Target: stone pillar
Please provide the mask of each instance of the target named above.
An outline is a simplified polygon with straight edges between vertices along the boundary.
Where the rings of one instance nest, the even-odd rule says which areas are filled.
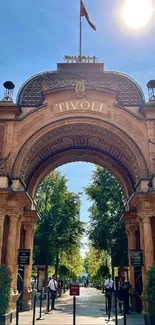
[[[126,231],[128,238],[128,251],[129,261],[130,277],[130,282],[133,289],[135,289],[135,281],[134,268],[131,264],[130,251],[132,249],[136,249],[136,232],[138,228],[136,225],[129,224],[127,225],[126,226]]]
[[[150,218],[152,217],[153,213],[153,211],[141,211],[141,212],[138,217],[139,217],[140,238],[141,249],[143,250],[144,260],[144,264],[142,268],[143,289],[142,300],[143,298],[143,311],[146,312],[147,310],[146,288],[145,285],[146,285],[147,277],[147,270],[148,270],[150,266],[154,265],[154,252],[152,235],[151,222]]]
[[[130,201],[130,208],[135,209],[136,209],[137,213],[137,220],[139,224],[140,234],[140,241],[141,249],[143,249],[144,263],[142,269],[143,291],[142,297],[143,303],[143,311],[147,311],[146,290],[146,279],[147,271],[153,264],[154,266],[154,253],[153,240],[152,235],[151,222],[150,218],[154,215],[155,207],[155,192],[151,190],[146,193],[135,193],[135,194]]]
[[[30,249],[30,265],[24,267],[24,277],[23,294],[23,311],[27,311],[31,309],[31,298],[32,294],[31,283],[32,265],[33,249],[33,239],[35,224],[35,223],[32,219],[31,223],[24,223],[25,235],[25,239],[24,248],[26,249]]]
[[[16,213],[13,211],[11,216],[9,212],[9,226],[8,239],[7,252],[6,261],[6,265],[9,269],[12,275],[14,274],[14,268],[16,252],[16,239],[17,223],[18,219]]]
[[[143,255],[144,253],[144,240],[143,225],[142,220],[139,218],[137,218],[138,224],[139,222],[140,237],[140,247],[142,251],[143,249]],[[146,274],[145,265],[143,265],[142,268],[143,280]]]
[[[18,293],[17,290],[17,281],[18,265],[17,263],[18,259],[18,251],[20,244],[20,239],[21,227],[21,223],[22,219],[21,215],[19,215],[17,220],[16,235],[15,249],[15,253],[14,268],[14,273],[15,277],[14,278],[14,282],[13,287],[14,293]]]
[[[154,266],[154,253],[153,240],[152,236],[151,221],[150,219],[153,215],[153,211],[145,211],[139,215],[140,218],[143,226],[143,230],[144,246],[144,253],[145,259],[144,257],[146,272],[153,264]]]
[[[0,266],[1,264],[2,254],[3,240],[3,235],[4,225],[5,215],[5,211],[4,209],[0,209]]]
[[[8,209],[7,212],[8,217],[9,215],[9,223],[8,242],[7,248],[6,265],[11,273],[13,278],[12,283],[12,294],[10,302],[10,310],[14,310],[16,306],[16,301],[18,296],[17,287],[17,243],[19,239],[18,237],[19,235],[20,223],[19,219],[20,219],[23,213],[22,209],[13,207],[12,209]]]

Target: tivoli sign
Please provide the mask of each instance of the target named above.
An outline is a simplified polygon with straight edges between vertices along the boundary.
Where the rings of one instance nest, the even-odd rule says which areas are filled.
[[[110,108],[110,104],[106,103],[108,102],[93,101],[84,99],[78,100],[74,100],[74,99],[71,101],[66,101],[58,103],[54,103],[52,106],[52,109],[53,113],[59,113],[69,111],[87,111],[87,110],[101,113],[108,114]]]

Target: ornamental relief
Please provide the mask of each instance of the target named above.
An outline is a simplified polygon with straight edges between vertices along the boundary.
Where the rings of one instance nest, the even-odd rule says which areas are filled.
[[[59,144],[59,147],[58,144],[53,147],[53,152],[60,150],[64,147],[64,143],[60,140],[66,136],[77,133],[78,136],[83,134],[91,136],[93,132],[93,137],[99,138],[101,143],[107,136],[108,142],[115,144],[114,146],[116,149],[120,148],[123,152],[123,156],[121,157],[121,161],[124,166],[128,166],[129,171],[129,165],[132,166],[132,173],[137,180],[140,177],[148,177],[148,171],[147,166],[143,157],[140,150],[128,136],[116,127],[114,130],[114,125],[109,123],[105,121],[97,121],[98,125],[94,124],[94,120],[90,118],[90,123],[92,122],[92,124],[88,124],[86,117],[82,118],[77,117],[76,124],[71,124],[71,120],[68,119],[68,124],[64,126],[64,121],[59,120],[53,124],[50,124],[40,129],[32,136],[32,140],[28,141],[23,147],[19,155],[16,159],[12,167],[12,175],[17,176],[21,176],[24,180],[28,175],[31,169],[35,166],[41,163],[41,157],[37,154],[42,150],[40,149],[48,146],[48,142],[52,143],[58,140]],[[101,146],[99,142],[95,144],[96,148]],[[103,149],[106,151],[106,145],[104,144],[105,148]],[[52,126],[56,127],[51,130]],[[35,143],[31,146],[31,142]],[[29,164],[31,160],[32,165]],[[113,151],[118,155],[115,150]],[[81,119],[83,122],[81,124]]]
[[[130,133],[142,144],[144,144],[144,135],[142,131],[135,125],[132,123],[126,118],[119,114],[116,114],[116,122],[125,128],[125,130],[126,130]]]
[[[28,152],[23,160],[21,174],[22,179],[28,178],[30,173],[35,166],[45,159],[46,159],[56,152],[68,147],[72,147],[73,148],[79,146],[94,147],[103,150],[113,157],[114,157],[127,167],[127,168],[137,180],[140,176],[140,170],[138,161],[136,156],[131,149],[122,139],[108,129],[104,129],[96,126],[80,124],[82,125],[77,124],[75,125],[66,125],[49,132],[45,135],[37,142],[32,146],[31,151]],[[73,132],[84,133],[80,135],[76,134],[72,135]],[[68,133],[66,137],[64,133]],[[108,139],[107,141],[104,139]],[[62,134],[62,136],[59,135]]]
[[[44,118],[44,114],[41,114],[41,115],[33,119],[21,128],[17,133],[17,143],[18,143],[32,130],[37,126],[43,122]]]
[[[0,158],[3,154],[3,145],[4,139],[5,125],[4,124],[0,124]]]
[[[5,136],[6,140],[5,138],[7,152],[11,152],[13,143],[14,127],[14,125],[11,126],[8,122],[7,125],[6,138]]]
[[[6,125],[2,124],[0,126],[0,175],[4,176],[5,175],[7,174],[7,166],[8,160],[10,156],[10,151],[9,153],[5,155],[4,151],[4,147],[7,147],[5,148],[9,149],[9,145],[8,148],[5,144],[5,126]]]

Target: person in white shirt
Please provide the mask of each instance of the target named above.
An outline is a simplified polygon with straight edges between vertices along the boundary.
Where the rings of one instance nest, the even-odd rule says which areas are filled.
[[[106,278],[104,285],[105,289],[112,289],[113,287],[113,280],[111,280],[111,276],[110,274],[107,280]]]
[[[58,289],[58,284],[56,280],[56,276],[57,275],[53,274],[52,278],[49,282],[48,286],[51,293],[52,306],[52,310],[56,309],[54,307],[54,305],[56,297],[57,287]]]
[[[107,280],[106,278],[104,285],[106,293],[106,298],[108,302],[108,310],[110,309],[111,311],[111,304],[112,300],[111,302],[113,287],[113,280],[111,280],[111,276],[110,273]]]

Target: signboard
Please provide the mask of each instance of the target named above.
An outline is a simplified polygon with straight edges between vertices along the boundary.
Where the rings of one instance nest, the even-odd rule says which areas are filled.
[[[29,265],[30,263],[30,249],[19,249],[18,252],[18,265]]]
[[[143,250],[130,250],[130,256],[131,262],[131,266],[136,267],[144,266],[143,265]]]
[[[79,296],[80,294],[80,286],[78,285],[70,285],[70,295],[73,296]]]

